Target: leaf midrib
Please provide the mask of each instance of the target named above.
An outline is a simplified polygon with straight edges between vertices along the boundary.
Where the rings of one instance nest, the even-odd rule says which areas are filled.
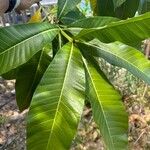
[[[53,120],[52,127],[50,131],[49,138],[48,139],[48,143],[46,149],[47,150],[49,150],[48,147],[50,143],[51,138],[53,133],[53,129],[56,121],[54,120],[58,117],[57,116],[59,109],[61,101],[61,100],[63,93],[65,83],[68,72],[69,67],[72,55],[73,49],[73,42],[71,46],[70,54],[67,65],[64,77],[64,79],[61,91],[57,106],[55,115]]]
[[[101,101],[98,95],[97,89],[95,85],[93,80],[92,79],[91,73],[90,72],[85,61],[83,60],[86,67],[86,69],[88,73],[92,83],[94,89],[96,94],[96,96],[99,101],[98,101],[100,105],[102,112],[102,113],[104,117],[105,122],[107,127],[108,133],[112,144],[111,144],[113,147],[114,149],[114,143],[113,143],[111,134],[108,123],[106,117],[104,110],[102,106]]]
[[[60,18],[67,4],[67,0],[66,0],[64,5],[59,15],[59,19]]]
[[[143,75],[147,77],[146,78],[150,79],[149,78],[146,74],[145,74],[143,70],[141,70],[133,64],[129,62],[125,59],[122,57],[118,57],[120,56],[113,54],[115,53],[111,53],[108,51],[102,50],[104,49],[95,45],[93,45],[89,43],[85,43],[83,44],[90,45],[92,47],[96,47],[94,48],[101,50],[99,51],[103,51],[109,54],[110,55],[112,55],[117,58],[123,60],[121,61],[125,61],[128,65],[129,66],[130,66],[137,69],[139,71],[137,72],[142,72]],[[132,70],[129,71],[132,72]],[[126,69],[128,69],[127,67]],[[124,66],[124,68],[125,68],[125,67]],[[133,72],[133,74],[134,74],[134,73]],[[143,80],[144,80],[144,79],[143,78]]]
[[[23,43],[33,38],[35,38],[35,37],[40,35],[41,34],[45,34],[46,33],[54,30],[55,31],[59,30],[55,28],[56,29],[52,29],[46,30],[36,34],[35,35],[28,38],[12,46],[1,53],[0,52],[0,56],[9,51],[10,49],[10,51],[14,49],[12,48],[14,48]]]
[[[76,28],[71,27],[68,29],[84,29],[82,30],[81,31],[77,36],[76,34],[76,38],[79,38],[85,36],[87,34],[88,34],[92,32],[96,32],[98,30],[108,29],[114,27],[116,27],[129,24],[131,23],[135,23],[143,21],[143,20],[146,21],[150,19],[150,17],[145,16],[144,18],[139,18],[142,16],[136,18],[135,17],[133,21],[132,18],[130,20],[126,20],[122,21],[122,20],[117,22],[113,22],[107,25],[101,27],[93,28],[84,28],[86,29],[78,27],[77,28],[75,27]],[[86,30],[88,32],[82,32]],[[136,21],[134,20],[137,19]]]

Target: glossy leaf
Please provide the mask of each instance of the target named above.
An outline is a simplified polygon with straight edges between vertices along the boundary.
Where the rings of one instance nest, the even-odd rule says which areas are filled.
[[[125,113],[125,108],[123,107],[123,103],[121,102],[121,98],[118,92],[114,89],[112,85],[108,83],[108,81],[104,76],[104,75],[101,70],[97,67],[93,66],[89,61],[84,61],[85,63],[86,74],[87,90],[88,97],[91,103],[93,115],[95,120],[99,127],[104,140],[107,148],[110,150],[122,150],[122,149],[126,150],[128,141],[127,135],[128,127],[128,119],[126,111]]]
[[[0,74],[3,74],[25,63],[30,59],[39,51],[43,48],[45,44],[51,42],[58,32],[58,28],[55,26],[48,23],[33,23],[35,24],[31,24],[17,25],[8,27],[0,28],[0,66],[1,66],[0,70]]]
[[[88,53],[93,56],[100,57],[104,58],[105,60],[114,65],[121,66],[119,67],[125,68],[129,71],[134,75],[145,81],[146,83],[150,84],[150,61],[145,58],[144,54],[134,48],[124,44],[120,42],[116,42],[108,44],[106,44],[96,41],[97,42],[92,41],[94,42],[83,44],[79,44],[80,48]]]
[[[96,38],[103,42],[109,43],[114,41],[118,41],[122,42],[131,46],[136,46],[143,40],[150,37],[150,25],[149,27],[150,21],[150,13],[147,13],[138,17],[132,18],[127,20],[115,22],[102,27],[101,26],[99,27],[88,29],[83,29],[76,37],[76,39],[92,40],[92,39]],[[76,28],[72,28],[72,30],[76,30]]]
[[[74,47],[72,43],[68,43],[58,52],[50,65],[44,75],[38,87],[35,92],[31,105],[28,118],[27,141],[27,148],[33,150],[42,149],[47,150],[56,149],[65,150],[69,148],[75,135],[80,118],[83,110],[84,102],[84,87],[85,77],[83,65],[80,53],[78,49]],[[37,142],[35,145],[35,140]]]
[[[58,13],[57,14],[58,18],[60,18],[67,14],[68,12],[74,9],[81,0],[58,0]]]
[[[21,68],[24,68],[22,67],[27,66],[25,65],[29,63],[29,61],[32,62],[32,59],[35,60],[35,56],[37,55],[39,54],[34,54],[36,55],[31,58],[31,59],[24,64],[14,69],[10,70],[10,71],[5,73],[1,75],[4,79],[9,80],[16,80],[18,70]],[[44,53],[46,53],[51,57],[49,57],[51,61],[52,57],[51,59],[52,55],[52,50],[51,43],[47,43],[49,44],[46,44],[43,48]],[[40,53],[41,53],[41,51],[37,52]]]
[[[95,16],[96,17],[91,17],[83,19],[78,20],[69,25],[68,26],[69,31],[75,36],[79,34],[82,29],[98,28],[103,27],[111,23],[111,22],[115,22],[120,20],[118,19],[113,17]]]
[[[22,111],[28,108],[30,105],[31,100],[34,92],[42,77],[45,72],[51,61],[51,57],[48,56],[44,51],[40,51],[34,56],[33,57],[29,62],[22,66],[17,70],[16,81],[15,87],[16,91],[16,96],[17,104],[20,110],[21,111]]]
[[[69,25],[68,24],[68,28],[72,27],[77,28],[87,28],[85,29],[91,28],[102,27],[107,25],[113,22],[119,21],[119,19],[113,17],[95,16],[96,17],[91,17],[78,20]]]

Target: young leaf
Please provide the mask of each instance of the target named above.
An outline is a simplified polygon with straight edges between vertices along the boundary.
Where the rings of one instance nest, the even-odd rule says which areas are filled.
[[[39,85],[34,94],[30,109],[28,118],[27,133],[27,148],[33,150],[42,149],[49,150],[53,149],[66,150],[70,147],[73,139],[75,135],[80,118],[83,110],[84,102],[84,89],[85,75],[81,55],[78,49],[74,47],[72,43],[68,43],[58,52],[49,66],[42,79]],[[35,140],[37,142],[35,145]]]
[[[150,61],[145,58],[144,54],[134,48],[124,44],[120,42],[116,42],[108,44],[105,44],[98,41],[96,41],[96,45],[94,41],[93,42],[79,45],[81,50],[85,51],[86,49],[86,53],[88,53],[93,56],[100,57],[104,58],[105,60],[114,65],[121,66],[119,67],[125,68],[129,71],[134,75],[145,81],[146,83],[150,84]]]
[[[83,29],[76,37],[76,39],[78,39],[91,40],[96,38],[103,42],[110,43],[110,42],[119,41],[131,46],[136,46],[143,40],[150,37],[150,25],[149,27],[150,21],[150,13],[146,13],[146,14],[136,17],[132,18],[127,20],[114,22],[102,27],[101,26],[99,27],[87,29]],[[75,28],[74,28],[75,31],[77,29]],[[73,28],[72,29],[69,30],[73,30]],[[90,25],[90,22],[89,23]]]
[[[48,23],[33,23],[35,24],[31,24],[17,25],[8,27],[0,28],[0,66],[1,66],[0,70],[0,74],[3,74],[25,63],[30,59],[32,58],[32,56],[42,49],[45,44],[52,41],[53,39],[57,34],[59,29],[55,26]]]
[[[110,150],[122,150],[120,149],[126,150],[128,141],[127,135],[128,127],[128,118],[122,103],[121,98],[118,92],[114,89],[112,85],[108,83],[108,80],[104,78],[104,76],[100,69],[99,69],[94,66],[88,61],[84,61],[86,72],[87,91],[88,97],[92,106],[92,110],[94,118],[99,127],[104,140],[107,148]]]
[[[33,57],[30,61],[22,66],[17,70],[16,81],[15,87],[16,91],[16,96],[17,104],[20,110],[21,111],[22,111],[28,108],[30,105],[31,100],[34,92],[42,77],[51,61],[51,57],[47,55],[44,51],[40,51],[34,56]]]
[[[58,15],[57,13],[58,18],[60,18],[64,16],[70,11],[74,9],[81,0],[58,0]]]

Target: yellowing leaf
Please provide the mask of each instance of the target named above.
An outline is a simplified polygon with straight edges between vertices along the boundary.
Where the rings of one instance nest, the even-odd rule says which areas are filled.
[[[29,22],[30,23],[41,22],[42,21],[41,8],[39,8],[30,19]]]

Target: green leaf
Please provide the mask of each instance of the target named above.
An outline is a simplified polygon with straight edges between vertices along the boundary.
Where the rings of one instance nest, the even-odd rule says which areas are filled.
[[[53,58],[61,48],[67,43],[68,43],[68,39],[65,38],[67,37],[65,37],[60,33],[59,33],[52,42]]]
[[[3,74],[27,62],[30,58],[43,48],[45,44],[51,42],[58,32],[58,28],[55,26],[48,23],[33,23],[35,24],[30,24],[18,25],[2,28],[0,28],[0,66],[1,66],[0,70],[0,74]]]
[[[16,91],[16,96],[17,104],[20,110],[21,111],[22,111],[28,108],[30,105],[31,100],[34,92],[42,77],[51,61],[51,57],[47,55],[44,51],[40,51],[34,56],[33,57],[30,61],[22,66],[17,70],[16,81],[15,87]]]
[[[59,33],[54,39],[52,42],[53,58],[55,56],[58,51],[62,46],[64,40],[63,39],[62,35]]]
[[[34,56],[35,57],[34,55],[33,58],[32,58],[24,64],[14,69],[10,70],[10,71],[5,73],[1,75],[4,79],[9,80],[14,80],[15,79],[16,80],[18,70],[27,64],[28,64],[29,61],[33,62],[30,60],[33,59],[35,60]],[[47,43],[43,48],[44,53],[46,53],[50,55],[48,56],[52,56],[51,52],[52,54],[52,48],[51,43]],[[52,58],[50,57],[49,57],[50,59]],[[34,54],[37,55],[39,54]],[[40,53],[39,51],[38,53]]]
[[[85,17],[81,11],[80,13],[80,10],[76,7],[75,9],[71,11],[61,18],[61,21],[62,23],[67,25],[72,23],[76,21],[77,20],[85,18]]]
[[[124,44],[120,42],[116,42],[108,44],[105,44],[100,42],[96,40],[95,42],[93,41],[90,43],[83,44],[79,44],[80,48],[88,53],[93,56],[104,58],[105,60],[114,65],[125,68],[129,71],[134,75],[145,81],[146,83],[150,84],[150,61],[145,58],[144,54],[134,48]]]
[[[95,13],[99,16],[115,16],[114,9],[113,0],[97,0],[97,6],[96,4],[97,8],[96,9],[97,13]]]
[[[67,150],[71,145],[73,139],[75,135],[80,118],[83,110],[84,102],[84,89],[85,75],[81,55],[78,49],[74,47],[72,43],[68,43],[58,52],[50,65],[44,75],[38,87],[35,92],[31,105],[28,118],[27,135],[27,148],[34,150],[40,149],[49,150],[54,149],[63,150]],[[35,141],[39,141],[36,143],[35,145]]]
[[[14,68],[16,69],[13,69],[8,72],[1,75],[3,79],[4,78],[6,80],[12,80],[16,79],[16,76],[18,68]]]
[[[67,26],[70,28],[70,27],[79,28],[87,28],[85,29],[91,28],[102,27],[107,25],[113,22],[119,21],[119,19],[113,17],[109,17],[95,16],[96,17],[91,17],[78,20]]]
[[[81,0],[58,0],[58,15],[57,13],[58,18],[60,18],[64,16],[70,11],[74,9]]]
[[[92,10],[93,8],[94,15],[97,14],[95,15],[102,16],[108,16],[117,17],[121,19],[125,19],[131,17],[133,17],[138,9],[139,5],[139,1],[141,0],[92,0],[90,1],[91,5]]]
[[[97,67],[93,66],[89,61],[84,61],[85,65],[86,73],[87,91],[88,97],[90,101],[95,122],[97,123],[99,127],[104,140],[107,148],[110,150],[126,150],[128,141],[127,135],[128,129],[128,119],[126,111],[125,113],[125,108],[123,107],[123,103],[121,102],[121,98],[118,92],[114,89],[112,85],[108,83],[108,81],[104,76],[104,75],[101,70]]]
[[[103,42],[110,43],[110,42],[119,41],[131,46],[137,46],[143,40],[150,37],[150,25],[149,27],[150,21],[150,13],[146,13],[146,14],[136,17],[122,21],[118,21],[107,25],[102,27],[101,26],[99,27],[88,29],[83,29],[76,37],[76,39],[92,40],[92,39],[96,38]],[[70,30],[76,30],[76,28],[70,28]],[[90,25],[90,22],[89,23]]]
[[[109,17],[95,16],[96,17],[91,17],[83,19],[78,20],[69,25],[68,26],[69,31],[75,36],[79,34],[82,29],[87,29],[101,27],[108,25],[109,23],[118,21],[119,19],[113,17]]]

